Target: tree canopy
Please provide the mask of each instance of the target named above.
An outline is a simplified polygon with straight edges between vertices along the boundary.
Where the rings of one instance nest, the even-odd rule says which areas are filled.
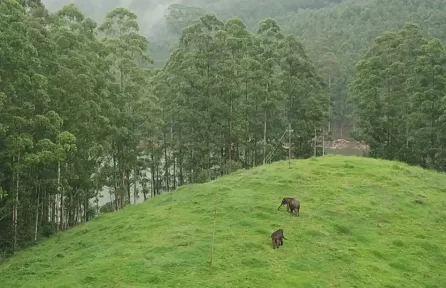
[[[213,1],[166,5],[165,42],[153,43],[146,37],[136,10],[156,6],[159,2],[133,1],[130,9],[119,7],[117,1],[108,1],[108,11],[98,23],[84,14],[81,10],[101,2],[79,1],[49,12],[40,1],[2,0],[0,4],[0,231],[0,252],[15,251],[45,237],[91,219],[100,211],[107,212],[119,210],[141,198],[145,200],[188,183],[202,183],[243,168],[249,168],[285,158],[306,158],[323,154],[318,143],[319,137],[345,137],[353,130],[352,136],[370,146],[370,156],[401,161],[441,171],[446,171],[445,28],[446,4],[442,1],[367,1]],[[158,47],[166,57],[161,66],[154,55],[152,47]]]
[[[140,195],[147,199],[185,184],[205,182],[241,168],[247,168],[286,157],[288,151],[283,148],[283,136],[290,125],[295,131],[289,138],[293,157],[305,158],[314,154],[313,143],[314,132],[327,124],[328,88],[325,81],[307,55],[302,44],[295,36],[284,34],[275,19],[267,18],[260,22],[256,33],[251,33],[241,19],[236,17],[223,22],[213,14],[205,14],[196,19],[174,19],[193,22],[180,32],[179,45],[171,54],[163,69],[153,69],[147,39],[140,34],[137,15],[126,8],[116,8],[107,13],[101,25],[84,15],[76,5],[70,4],[53,13],[48,13],[43,6],[10,0],[1,2],[0,77],[0,161],[0,228],[6,232],[0,235],[0,249],[13,251],[44,237],[91,219],[99,209],[99,199],[105,190],[110,201],[102,211],[118,210],[137,200]]]

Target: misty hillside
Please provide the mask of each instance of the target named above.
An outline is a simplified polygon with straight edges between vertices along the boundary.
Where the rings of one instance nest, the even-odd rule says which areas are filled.
[[[212,0],[168,0],[164,1],[124,0],[42,0],[49,10],[54,11],[69,3],[75,3],[88,16],[101,23],[107,12],[116,7],[126,7],[137,14],[142,33],[152,41],[151,49],[158,66],[162,65],[167,58],[171,49],[175,45],[178,35],[170,33],[166,26],[165,20],[171,5],[177,4],[201,8],[206,13],[215,13],[220,19],[225,20],[231,17],[240,17],[251,30],[255,31],[260,20],[270,17],[276,19],[284,31],[300,36],[302,40],[314,61],[318,61],[325,52],[333,52],[339,57],[349,71],[353,68],[352,63],[357,60],[359,56],[363,54],[372,40],[386,30],[401,28],[406,21],[414,22],[420,25],[428,36],[446,40],[446,22],[442,21],[446,8],[445,2],[441,0],[424,1],[420,0],[409,1],[391,0],[372,0],[368,1],[360,0],[281,0],[277,1],[269,0],[232,0],[228,1]]]
[[[96,20],[100,20],[104,17],[106,12],[117,7],[124,7],[129,9],[138,14],[141,23],[146,24],[161,22],[164,17],[168,12],[168,7],[174,4],[193,6],[202,8],[211,13],[216,13],[218,17],[225,19],[235,16],[239,17],[251,27],[257,24],[260,19],[271,17],[280,17],[295,13],[300,9],[319,9],[334,4],[340,3],[346,0],[280,0],[276,1],[270,0],[257,1],[251,0],[245,0],[239,1],[231,0],[227,1],[213,0],[168,0],[164,1],[160,0],[151,1],[139,0],[99,0],[95,1],[87,0],[42,0],[47,8],[53,11],[61,8],[61,7],[70,3],[74,3],[85,13]],[[149,32],[154,30],[147,27]]]
[[[151,1],[139,0],[99,0],[95,1],[87,0],[43,0],[43,2],[50,11],[55,11],[70,3],[74,3],[88,16],[101,23],[107,12],[117,7],[125,7],[137,14],[142,34],[148,37],[151,42],[150,47],[153,57],[157,66],[162,67],[173,47],[177,43],[178,34],[172,34],[166,26],[165,18],[169,13],[169,7],[176,4],[202,8],[204,13],[214,13],[223,20],[227,19],[234,16],[240,17],[251,29],[256,29],[258,22],[262,19],[269,17],[273,17],[279,19],[289,15],[294,15],[300,9],[319,9],[334,4],[342,2],[344,0],[300,0],[296,1],[286,0],[281,0],[277,1],[267,0],[260,1],[250,0],[235,1],[233,0],[227,1],[213,0],[209,1],[203,0],[168,0],[164,1],[160,0]]]
[[[446,2],[439,0],[428,1],[420,0],[405,1],[395,0],[343,0],[326,0],[314,1],[306,0],[294,1],[288,0],[274,1],[270,0],[210,1],[199,0],[177,1],[136,1],[126,0],[104,1],[74,0],[80,9],[100,23],[109,9],[120,6],[127,7],[138,15],[141,33],[148,37],[150,52],[156,67],[162,68],[176,46],[182,30],[204,13],[214,13],[223,21],[232,17],[240,17],[249,30],[256,33],[259,26],[259,21],[272,16],[278,23],[285,34],[291,33],[298,36],[309,56],[326,79],[329,74],[333,75],[332,94],[334,125],[332,134],[334,139],[348,137],[353,124],[349,116],[352,112],[351,106],[348,102],[349,94],[348,88],[354,76],[354,69],[357,62],[365,53],[375,38],[386,31],[395,31],[402,28],[407,23],[414,23],[420,26],[424,36],[446,40],[446,23],[443,19],[446,12]],[[71,1],[45,0],[50,10],[54,10]]]

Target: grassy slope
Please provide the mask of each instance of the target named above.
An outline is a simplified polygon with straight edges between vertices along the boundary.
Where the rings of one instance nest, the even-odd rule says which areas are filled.
[[[337,156],[291,162],[292,170],[285,161],[238,173],[207,184],[186,186],[175,192],[113,214],[104,215],[93,221],[65,232],[56,244],[56,236],[31,249],[21,252],[0,267],[1,287],[257,287],[442,287],[446,280],[446,237],[444,224],[446,220],[446,175],[396,163],[371,159]],[[283,196],[293,196],[302,201],[301,217],[291,217],[284,209],[276,211]],[[217,214],[213,273],[208,272],[212,238],[214,194],[219,204]],[[280,249],[273,250],[270,241],[271,231],[283,227],[288,239]],[[413,200],[422,200],[425,204],[416,204]]]

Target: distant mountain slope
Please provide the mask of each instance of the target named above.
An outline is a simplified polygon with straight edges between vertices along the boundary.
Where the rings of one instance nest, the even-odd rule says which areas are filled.
[[[428,171],[394,162],[353,157],[327,156],[322,158],[292,161],[290,170],[286,161],[237,173],[206,184],[185,186],[177,191],[115,213],[103,215],[92,221],[55,236],[35,247],[22,251],[0,266],[1,283],[2,287],[274,287],[443,287],[446,282],[446,235],[443,223],[446,219],[446,175]],[[281,198],[295,196],[302,204],[300,217],[291,217],[284,209],[277,211]],[[281,227],[288,239],[280,249],[272,250],[269,234]],[[218,203],[216,214],[213,271],[209,272],[214,220],[214,203]]]
[[[316,61],[327,52],[333,52],[341,60],[348,70],[352,71],[357,60],[367,49],[373,40],[382,33],[389,30],[401,29],[406,22],[413,22],[421,26],[427,35],[431,37],[446,40],[446,3],[442,0],[434,0],[430,1],[418,0],[403,1],[399,0],[388,0],[354,1],[350,0],[320,10],[301,10],[297,13],[281,19],[281,25],[288,31],[301,37],[311,57]]]
[[[183,0],[152,1],[134,0],[42,0],[47,6],[52,11],[72,2],[79,6],[88,16],[100,22],[108,11],[119,6],[127,7],[138,15],[142,32],[155,42],[152,46],[162,58],[157,60],[164,62],[169,54],[168,49],[175,41],[176,36],[167,34],[164,21],[170,5],[178,3],[200,7],[211,13],[215,13],[223,20],[233,16],[239,17],[252,29],[256,29],[259,21],[270,16],[277,19],[285,31],[296,34],[302,37],[309,53],[316,60],[320,59],[322,55],[328,51],[334,52],[351,71],[358,58],[365,50],[373,39],[386,30],[401,28],[405,21],[413,21],[421,25],[430,36],[446,40],[446,21],[442,21],[446,15],[446,2],[442,0],[433,0],[429,1],[419,0],[402,1],[398,0],[300,0],[296,1],[288,0],[275,1],[271,0],[231,0],[227,1]]]
[[[165,17],[168,12],[168,7],[173,4],[180,4],[199,7],[210,13],[215,13],[222,21],[234,16],[240,17],[251,29],[256,29],[260,20],[268,17],[279,18],[288,15],[293,15],[300,9],[318,9],[342,2],[343,0],[265,0],[261,1],[255,0],[230,0],[226,1],[214,0],[156,0],[152,1],[140,0],[98,0],[94,1],[88,0],[43,0],[43,2],[50,11],[55,11],[70,3],[74,3],[88,16],[99,22],[101,22],[107,12],[117,7],[124,7],[129,9],[138,15],[141,32],[151,40],[150,50],[157,66],[162,67],[169,55],[172,47],[176,42],[178,35],[171,35],[166,28],[165,21]]]

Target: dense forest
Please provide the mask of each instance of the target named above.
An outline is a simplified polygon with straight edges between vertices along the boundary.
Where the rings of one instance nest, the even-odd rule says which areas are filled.
[[[310,58],[325,78],[330,77],[331,121],[330,134],[331,138],[349,138],[349,133],[354,127],[354,122],[351,116],[352,108],[348,101],[349,87],[353,80],[356,64],[365,53],[376,37],[389,30],[402,29],[406,23],[416,23],[424,36],[446,40],[446,23],[443,19],[446,12],[446,2],[439,0],[426,1],[418,0],[278,0],[244,0],[240,1],[230,0],[226,1],[214,0],[172,0],[168,1],[154,0],[150,1],[140,0],[44,0],[50,10],[59,9],[64,5],[73,2],[88,16],[99,22],[103,21],[106,12],[117,6],[123,6],[137,14],[142,33],[149,41],[149,50],[156,67],[163,68],[170,54],[177,46],[182,29],[192,23],[195,19],[208,13],[215,14],[222,22],[236,15],[245,23],[249,32],[256,33],[260,21],[269,17],[275,19],[284,33],[296,35],[305,48]]]
[[[2,0],[0,8],[0,252],[10,253],[55,233],[91,219],[98,213],[99,192],[107,188],[109,201],[100,211],[113,211],[121,209],[141,196],[148,199],[188,183],[202,183],[232,172],[287,158],[305,158],[321,154],[317,136],[343,135],[346,122],[353,123],[352,136],[370,145],[370,156],[400,161],[442,171],[446,170],[446,125],[445,24],[441,17],[446,15],[446,5],[441,1],[294,1],[209,1],[201,7],[199,1],[175,3],[168,7],[164,23],[166,42],[160,46],[168,56],[161,65],[154,65],[147,28],[140,27],[141,11],[157,5],[135,0],[124,8],[116,8],[122,1],[109,1],[103,19],[96,21],[84,15],[85,8],[97,19],[104,6],[92,6],[93,0],[59,7],[50,13],[39,0]]]

